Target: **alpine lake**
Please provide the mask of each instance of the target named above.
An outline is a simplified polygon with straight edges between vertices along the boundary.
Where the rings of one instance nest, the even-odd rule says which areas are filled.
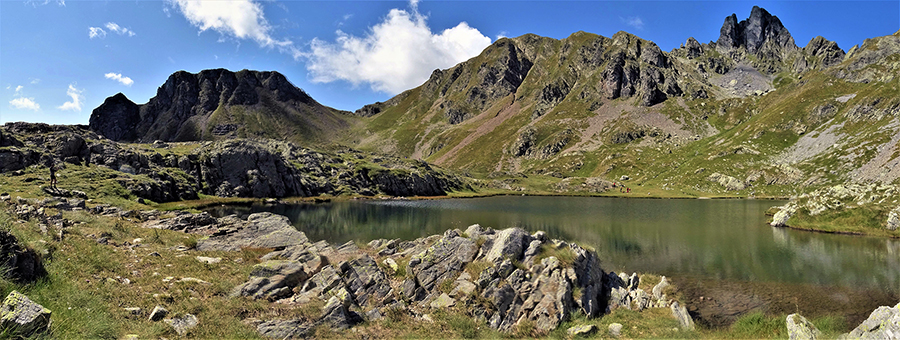
[[[900,288],[900,240],[809,232],[769,226],[765,210],[786,201],[742,199],[661,199],[539,196],[496,196],[480,198],[425,200],[355,200],[318,203],[279,204],[210,207],[205,210],[218,217],[233,214],[244,215],[266,211],[284,215],[313,241],[324,239],[335,245],[354,240],[364,242],[380,238],[410,240],[476,224],[496,229],[519,227],[532,232],[543,230],[551,237],[596,249],[605,271],[664,274],[676,285],[696,321],[709,327],[725,327],[747,312],[758,311],[775,315],[799,312],[808,317],[831,315],[842,317],[850,325],[860,324],[876,307],[897,304]]]

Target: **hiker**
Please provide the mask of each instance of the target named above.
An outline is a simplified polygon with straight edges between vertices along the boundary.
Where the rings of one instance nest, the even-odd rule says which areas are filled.
[[[50,187],[55,189],[57,184],[56,169],[56,165],[52,163],[49,169],[50,171]]]
[[[626,190],[626,193],[630,193],[631,191],[630,187],[629,186]]]

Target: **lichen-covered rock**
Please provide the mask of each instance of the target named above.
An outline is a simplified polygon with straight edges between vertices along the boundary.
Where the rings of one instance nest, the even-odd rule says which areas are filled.
[[[815,340],[820,335],[820,331],[802,315],[794,313],[787,316],[786,321],[786,325],[789,337],[790,340]]]
[[[873,311],[868,318],[857,327],[844,337],[851,339],[900,339],[900,304],[893,307],[882,306]]]
[[[199,321],[197,317],[191,314],[187,314],[173,318],[165,319],[164,318],[164,322],[172,326],[179,335],[183,336],[187,334],[187,332],[199,325]]]
[[[623,325],[619,323],[611,323],[608,327],[608,334],[612,337],[613,337],[617,338],[621,336],[621,332],[623,328]]]
[[[2,306],[0,306],[0,329],[4,330],[4,333],[13,337],[19,336],[27,338],[36,334],[44,333],[49,329],[51,321],[51,311],[36,303],[17,291],[12,291],[4,300]]]
[[[594,334],[598,329],[596,325],[590,324],[588,325],[574,326],[567,329],[567,334],[572,337],[587,336]]]

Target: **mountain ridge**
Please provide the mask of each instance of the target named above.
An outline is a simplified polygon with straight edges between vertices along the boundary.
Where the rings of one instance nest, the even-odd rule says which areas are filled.
[[[220,137],[266,137],[308,142],[327,139],[321,132],[347,127],[347,112],[323,106],[276,71],[255,71],[245,70],[234,72],[224,69],[202,70],[195,74],[184,71],[174,72],[157,91],[157,95],[144,104],[135,104],[120,93],[107,99],[92,112],[89,125],[92,130],[111,139],[119,141],[188,141],[216,139]]]

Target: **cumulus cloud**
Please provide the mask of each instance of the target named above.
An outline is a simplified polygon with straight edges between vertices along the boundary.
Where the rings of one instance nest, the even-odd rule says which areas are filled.
[[[133,81],[130,77],[126,77],[121,74],[114,73],[110,72],[105,74],[105,78],[114,80],[119,82],[124,85],[129,86],[133,85]]]
[[[261,47],[278,47],[287,48],[293,44],[290,40],[277,40],[271,36],[272,28],[264,16],[262,5],[251,0],[219,1],[175,0],[169,0],[170,4],[178,11],[193,25],[199,28],[201,32],[211,29],[223,35],[235,37],[239,39],[251,39],[257,42]]]
[[[19,93],[24,87],[25,86],[19,85],[15,88],[15,94],[19,94]]]
[[[355,85],[366,83],[374,90],[394,94],[422,84],[436,68],[447,68],[478,55],[486,47],[491,44],[491,39],[464,22],[438,33],[433,32],[426,23],[427,17],[419,13],[417,7],[419,1],[413,0],[409,2],[410,10],[392,9],[383,21],[372,27],[365,36],[354,36],[338,30],[336,42],[331,43],[316,38],[311,41],[311,51],[301,54],[308,59],[307,68],[311,75],[312,81],[321,83],[339,80],[347,81]]]
[[[107,33],[102,28],[98,27],[89,27],[89,37],[90,39],[97,38],[105,38],[105,37]]]
[[[11,106],[18,109],[24,109],[36,111],[40,110],[40,105],[35,102],[33,98],[18,97],[10,101]]]
[[[630,17],[622,19],[625,23],[626,25],[630,26],[639,30],[643,29],[644,25],[644,23],[640,17]]]
[[[114,32],[120,35],[127,35],[130,37],[137,35],[133,31],[127,28],[122,27],[117,24],[113,22],[109,22],[104,26],[112,32]]]
[[[77,89],[74,84],[70,84],[67,89],[66,93],[71,99],[71,101],[68,101],[57,107],[58,109],[62,110],[81,111],[83,106],[84,96],[82,95],[83,89],[81,90]]]

